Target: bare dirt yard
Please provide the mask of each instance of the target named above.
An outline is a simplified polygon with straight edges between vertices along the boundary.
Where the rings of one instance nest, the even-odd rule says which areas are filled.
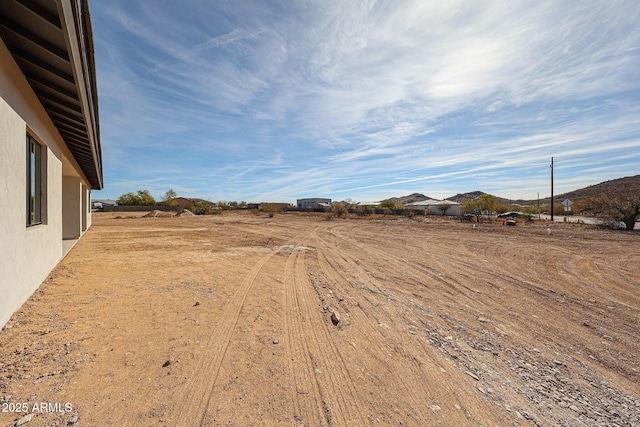
[[[462,426],[556,425],[567,426],[640,426],[640,234],[597,230],[578,225],[539,223],[507,227],[497,223],[473,225],[446,220],[393,218],[327,220],[323,215],[283,214],[272,217],[234,213],[204,217],[115,218],[116,214],[95,214],[93,226],[0,333],[0,425],[7,426],[32,418],[26,425],[147,426],[422,426],[439,425]]]

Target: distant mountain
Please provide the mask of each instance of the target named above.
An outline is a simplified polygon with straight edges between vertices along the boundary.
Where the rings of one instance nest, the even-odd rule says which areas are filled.
[[[569,199],[572,201],[601,196],[610,193],[615,189],[623,187],[640,192],[640,175],[636,175],[634,176],[626,177],[603,182],[601,183],[558,195],[554,195],[554,199],[557,204],[564,200]],[[539,200],[543,203],[549,203],[550,198],[547,198]]]
[[[478,198],[486,193],[479,191],[472,191],[474,192],[461,193],[457,194],[454,196],[448,198],[448,200],[451,200],[459,203],[463,203],[467,201],[479,199]]]
[[[447,200],[451,200],[460,203],[462,203],[473,200],[476,200],[486,193],[479,191],[472,191],[474,192],[463,193],[457,194],[454,196],[447,198]],[[496,203],[501,204],[513,204],[517,202],[508,199],[502,198],[500,197],[496,197]]]
[[[623,187],[631,189],[637,189],[640,193],[640,175],[611,180],[562,194],[554,195],[555,202],[559,203],[566,199],[574,201],[593,197],[597,197],[611,192],[613,189]],[[397,204],[404,204],[426,200],[432,200],[434,199],[419,193],[415,193],[407,196],[389,198]],[[479,191],[472,191],[474,192],[460,193],[446,199],[460,203],[472,200],[475,200],[486,193]],[[497,204],[516,205],[535,205],[538,200],[514,200],[496,197]],[[544,199],[540,199],[540,204],[545,204],[550,202],[550,196]]]
[[[396,204],[405,204],[410,203],[427,200],[432,200],[432,198],[418,193],[414,193],[412,194],[407,196],[397,197],[393,197],[385,200],[390,200],[394,202]]]

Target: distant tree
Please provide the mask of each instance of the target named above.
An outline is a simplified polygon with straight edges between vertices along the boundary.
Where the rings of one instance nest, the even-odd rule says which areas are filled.
[[[495,210],[496,200],[496,196],[494,196],[490,194],[484,194],[478,198],[477,201],[480,209],[485,213],[493,212]]]
[[[168,189],[164,196],[161,203],[166,206],[177,206],[178,204],[177,197],[177,193],[172,189]]]
[[[156,205],[156,201],[155,200],[148,190],[138,190],[136,193],[130,192],[124,194],[119,197],[118,202],[119,205],[149,206]]]
[[[136,194],[132,192],[128,192],[120,196],[117,201],[118,205],[139,205],[139,199]]]
[[[449,210],[451,208],[452,204],[445,201],[444,201],[438,205],[438,208],[441,212],[443,216],[444,216],[448,209]]]
[[[148,190],[139,190],[137,193],[141,200],[142,204],[146,206],[151,205],[155,205],[156,201],[153,196],[152,196]]]
[[[626,230],[633,231],[635,224],[640,218],[640,189],[629,185],[621,185],[608,193],[594,199],[591,204],[595,214],[605,220],[624,223]]]
[[[464,202],[462,207],[463,211],[465,214],[469,214],[475,216],[477,222],[479,222],[483,214],[483,211],[478,201],[479,200],[470,200],[465,202]]]
[[[585,199],[576,200],[571,207],[573,212],[577,214],[594,215],[592,207],[593,203],[593,198],[589,198]]]
[[[383,209],[391,210],[395,210],[396,209],[396,205],[394,201],[390,199],[385,200],[381,201],[379,207]]]
[[[561,203],[554,203],[553,214],[556,216],[560,216],[565,214],[564,207]],[[550,209],[550,205],[545,205],[543,209],[545,209],[543,210],[549,214],[550,214],[551,210]]]
[[[504,204],[495,204],[493,208],[493,211],[495,211],[495,213],[500,214],[513,210],[514,210],[511,206]]]

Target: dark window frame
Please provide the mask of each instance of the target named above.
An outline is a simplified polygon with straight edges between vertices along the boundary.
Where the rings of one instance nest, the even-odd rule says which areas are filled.
[[[28,227],[44,224],[44,214],[43,203],[44,197],[43,186],[44,182],[43,177],[43,157],[45,149],[37,140],[27,133],[26,138],[26,150],[27,148],[26,167],[27,171],[26,178],[26,203],[27,207],[26,224]]]

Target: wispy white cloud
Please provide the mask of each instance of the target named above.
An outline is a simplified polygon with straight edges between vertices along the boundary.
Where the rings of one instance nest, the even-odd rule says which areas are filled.
[[[432,194],[490,188],[512,195],[535,194],[546,179],[548,160],[552,155],[562,159],[567,168],[566,183],[580,182],[587,175],[599,180],[637,173],[640,166],[639,138],[640,84],[635,76],[640,66],[639,6],[635,1],[593,2],[416,1],[317,1],[305,3],[249,2],[237,3],[191,2],[178,6],[173,2],[92,4],[97,44],[105,170],[124,177],[137,173],[160,174],[164,166],[184,187],[214,198],[274,198],[292,200],[298,196],[323,193],[374,199],[380,194],[420,191]],[[516,188],[511,176],[522,171],[529,175]],[[144,171],[134,157],[144,153]]]

